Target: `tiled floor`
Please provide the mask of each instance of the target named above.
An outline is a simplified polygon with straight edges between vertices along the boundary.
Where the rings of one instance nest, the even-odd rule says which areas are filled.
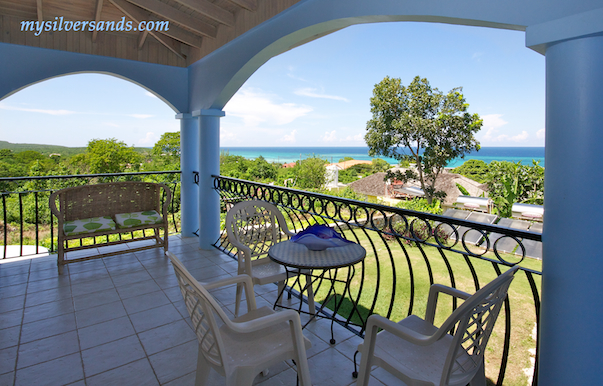
[[[169,260],[160,248],[67,265],[63,275],[58,275],[55,256],[45,257],[0,264],[0,385],[194,385],[198,346]],[[351,375],[353,368],[351,359],[361,339],[339,326],[335,326],[336,345],[330,345],[330,324],[324,319],[309,324],[304,333],[313,344],[307,353],[313,385],[345,386],[356,384]],[[197,246],[197,240],[171,236],[169,249],[179,257],[195,278],[201,281],[210,281],[235,274],[236,266],[233,260],[217,251],[202,251]],[[284,362],[272,368],[266,377],[259,375],[254,383],[267,386],[296,384],[295,366],[291,363]],[[273,304],[276,296],[276,285],[255,286],[258,306]],[[214,294],[231,314],[234,309],[234,287]],[[376,370],[370,385],[398,385],[387,374]],[[224,379],[212,370],[210,385],[224,385]],[[88,250],[79,253],[94,253]]]

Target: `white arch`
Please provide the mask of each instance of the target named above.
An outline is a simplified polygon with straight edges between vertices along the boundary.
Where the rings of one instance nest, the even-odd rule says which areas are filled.
[[[23,46],[0,43],[0,57],[3,61],[0,73],[0,100],[5,98],[31,85],[50,79],[71,74],[90,73],[96,73],[114,76],[131,82],[140,86],[156,95],[178,113],[187,111],[188,103],[188,71],[184,68],[151,64],[99,56],[88,55]]]
[[[1,98],[0,97],[0,101],[9,97],[23,90],[40,83],[50,80],[66,76],[84,74],[94,74],[111,76],[128,82],[136,85],[151,93],[159,99],[165,103],[176,113],[180,112],[170,101],[166,99],[160,94],[140,83],[136,81],[121,75],[109,72],[103,71],[78,71],[76,72],[64,73],[46,78],[24,85],[18,89],[14,90]]]
[[[564,37],[558,28],[549,29],[546,24],[560,20],[567,21],[564,30],[571,35],[581,28],[584,13],[590,19],[599,14],[600,3],[593,0],[571,3],[561,0],[510,0],[502,2],[487,2],[472,0],[459,0],[455,1],[439,0],[408,1],[396,0],[306,0],[299,3],[212,53],[189,67],[191,88],[190,111],[212,108],[220,110],[252,74],[270,58],[314,39],[355,24],[398,21],[431,22],[527,31],[531,26],[535,36],[533,43],[542,52],[549,36],[555,41]],[[603,22],[591,27],[590,34],[593,28],[603,31]],[[579,15],[570,20],[566,17],[573,14]]]

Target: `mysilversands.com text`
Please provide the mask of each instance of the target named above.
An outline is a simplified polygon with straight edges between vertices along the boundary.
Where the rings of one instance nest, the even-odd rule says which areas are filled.
[[[39,36],[43,32],[66,31],[72,31],[77,32],[82,31],[97,32],[108,31],[126,32],[133,31],[169,31],[169,21],[141,21],[135,25],[133,21],[126,21],[125,15],[120,21],[65,21],[63,16],[59,17],[55,17],[54,21],[49,20],[45,21],[21,21],[21,31],[33,31],[35,36]]]

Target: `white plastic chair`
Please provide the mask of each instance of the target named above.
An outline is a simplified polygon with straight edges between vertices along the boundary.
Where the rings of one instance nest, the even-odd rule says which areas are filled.
[[[299,385],[304,386],[311,386],[310,374],[305,350],[311,347],[310,341],[303,336],[299,314],[292,310],[284,310],[276,313],[268,307],[257,309],[251,280],[248,275],[241,275],[207,284],[201,284],[189,273],[175,255],[168,251],[167,253],[173,265],[183,297],[199,342],[199,347],[195,385],[200,386],[206,385],[211,368],[226,378],[225,382],[226,386],[251,386],[256,376],[273,365],[287,359],[293,359],[297,365]],[[241,317],[230,320],[214,298],[210,295],[209,290],[239,283],[245,286],[247,303],[249,312]]]
[[[278,302],[281,303],[287,275],[283,266],[270,260],[267,254],[270,247],[274,244],[287,239],[281,233],[290,237],[295,235],[287,227],[284,217],[278,209],[273,204],[263,201],[254,200],[237,203],[228,211],[226,219],[227,236],[230,243],[237,248],[238,274],[248,274],[252,279],[254,285],[262,285],[277,282],[279,297]],[[310,313],[315,314],[315,309],[313,291],[310,282],[309,271],[307,271],[306,280],[306,286],[309,309]],[[239,285],[236,292],[235,316],[238,316],[243,286]],[[292,272],[288,272],[290,278]]]
[[[378,365],[400,379],[409,386],[425,386],[429,385],[464,386],[468,384],[486,384],[483,368],[483,358],[487,343],[514,275],[519,267],[514,266],[473,295],[442,285],[432,285],[430,289],[425,319],[412,315],[397,324],[376,314],[369,316],[364,342],[358,349],[362,357],[356,386],[368,385],[371,366]],[[438,297],[441,292],[465,300],[438,329],[433,325]],[[455,333],[451,336],[450,331],[454,328]],[[383,329],[379,334],[377,329]]]

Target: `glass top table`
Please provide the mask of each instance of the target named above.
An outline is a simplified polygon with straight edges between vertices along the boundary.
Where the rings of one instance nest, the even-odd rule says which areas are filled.
[[[268,255],[271,260],[284,266],[287,273],[287,278],[298,277],[292,287],[297,284],[301,295],[310,289],[315,293],[320,289],[313,290],[312,286],[318,281],[318,288],[323,281],[330,283],[325,300],[317,312],[308,312],[302,311],[302,301],[300,301],[298,312],[310,314],[312,318],[304,326],[317,317],[331,318],[331,344],[335,344],[333,333],[333,323],[336,321],[351,325],[349,316],[346,320],[337,319],[337,313],[344,301],[346,295],[352,300],[350,284],[355,273],[354,265],[364,260],[366,253],[365,248],[358,244],[352,243],[338,247],[331,247],[320,251],[310,250],[304,245],[287,240],[273,245],[269,250]],[[330,299],[335,299],[334,308],[330,315],[323,310]],[[345,279],[338,278],[337,272],[338,268],[349,268]],[[342,296],[337,296],[336,282],[344,286]],[[289,308],[276,304],[283,295],[284,289],[277,297],[274,307]],[[306,276],[307,280],[303,285],[299,279],[300,275]],[[352,314],[358,311],[354,301],[353,306]],[[316,275],[314,271],[320,271]]]
[[[274,261],[280,264],[288,267],[304,269],[331,269],[345,267],[356,264],[364,259],[367,251],[360,244],[352,243],[338,247],[333,247],[318,251],[311,250],[302,244],[288,240],[276,244],[271,247],[268,253],[269,257]]]

